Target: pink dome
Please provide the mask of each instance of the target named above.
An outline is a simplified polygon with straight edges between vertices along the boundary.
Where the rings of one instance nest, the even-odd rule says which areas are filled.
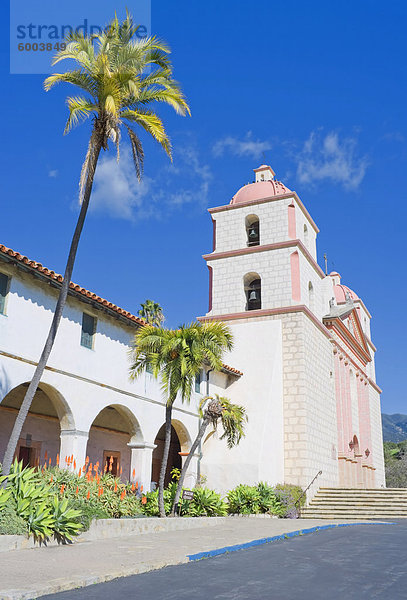
[[[292,192],[282,183],[275,180],[267,180],[265,181],[259,181],[255,183],[248,184],[239,189],[230,202],[231,205],[239,204],[243,204],[260,200],[275,196],[283,195]]]
[[[351,299],[352,300],[358,300],[359,298],[357,294],[347,286],[342,284],[336,284],[338,285],[334,285],[334,290],[335,298],[338,304],[346,302],[347,298],[346,299],[346,295],[348,292]]]

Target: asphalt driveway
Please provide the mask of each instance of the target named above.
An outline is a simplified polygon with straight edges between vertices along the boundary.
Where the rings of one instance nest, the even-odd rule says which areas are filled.
[[[151,600],[244,600],[248,599],[293,600],[370,600],[377,599],[396,600],[407,599],[407,521],[391,524],[371,524],[326,530],[299,537],[276,542],[182,565],[164,568],[158,571],[132,576],[85,588],[44,597],[50,600],[110,600],[119,598]]]

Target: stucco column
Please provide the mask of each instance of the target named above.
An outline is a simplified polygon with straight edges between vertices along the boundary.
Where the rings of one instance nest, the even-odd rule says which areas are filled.
[[[144,442],[131,442],[127,444],[131,449],[130,481],[134,482],[138,482],[139,486],[143,486],[143,491],[150,491],[152,464],[152,455],[153,451],[156,447],[156,444]]]
[[[74,429],[76,430],[61,430],[60,437],[60,441],[59,464],[60,468],[74,470],[74,461],[75,463],[77,472],[85,463],[88,438],[89,432],[82,431]],[[75,460],[68,464],[66,461],[66,457],[71,457]]]
[[[190,489],[194,488],[197,482],[197,474],[199,454],[198,453],[193,455],[188,469],[184,481],[184,487]],[[182,458],[182,468],[188,455],[187,453],[185,454],[181,454]]]

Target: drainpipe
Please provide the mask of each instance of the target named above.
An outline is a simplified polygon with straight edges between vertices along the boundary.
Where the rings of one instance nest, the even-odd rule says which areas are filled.
[[[200,482],[201,474],[201,469],[202,449],[202,445],[200,440],[198,448],[198,453],[197,474],[197,481]],[[206,373],[206,396],[209,396],[209,374],[214,370],[212,369],[208,369]],[[199,428],[200,430],[201,422],[201,418],[199,418]]]

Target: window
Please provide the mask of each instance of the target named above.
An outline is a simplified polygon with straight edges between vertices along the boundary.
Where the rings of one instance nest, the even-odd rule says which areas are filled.
[[[304,244],[307,248],[308,250],[308,229],[306,224],[304,224]]]
[[[201,375],[201,373],[198,373],[195,378],[195,391],[196,393],[200,393]]]
[[[252,273],[245,276],[244,281],[244,286],[246,297],[246,310],[254,310],[261,309],[261,280],[259,274]]]
[[[260,244],[260,233],[259,220],[256,215],[250,215],[246,217],[245,222],[247,238],[247,246],[255,246]]]
[[[6,275],[2,273],[0,273],[0,314],[5,314],[6,306],[6,300],[8,292],[9,286],[9,282],[10,278]]]
[[[309,309],[313,312],[315,312],[315,307],[314,290],[313,286],[311,282],[309,282],[308,287],[308,303]]]
[[[82,321],[81,344],[83,346],[90,349],[93,349],[94,341],[94,337],[96,329],[96,319],[92,316],[86,313],[83,313]]]
[[[153,374],[153,369],[151,365],[149,364],[151,363],[147,363],[146,368],[146,373],[147,373],[151,375]]]
[[[103,456],[104,467],[113,477],[117,477],[121,475],[120,468],[120,452],[115,451],[111,451],[105,450]]]

